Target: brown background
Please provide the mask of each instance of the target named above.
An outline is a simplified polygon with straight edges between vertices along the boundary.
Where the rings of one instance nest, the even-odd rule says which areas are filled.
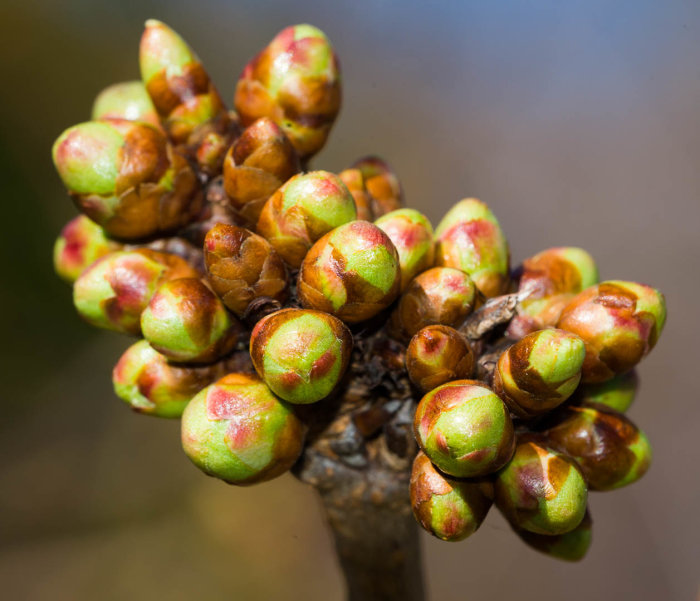
[[[436,221],[453,202],[472,194],[490,203],[510,238],[514,262],[552,245],[580,245],[594,253],[604,278],[626,278],[654,284],[667,294],[670,318],[658,347],[640,369],[644,387],[630,414],[648,433],[656,449],[653,467],[644,481],[618,492],[592,495],[596,542],[584,563],[568,566],[524,548],[495,511],[475,537],[456,545],[423,538],[431,599],[695,600],[700,582],[700,479],[697,324],[700,201],[700,4],[694,1],[474,2],[377,1],[373,2],[152,1],[124,2],[10,0],[0,8],[0,128],[2,292],[2,357],[0,441],[0,576],[4,598],[34,600],[341,599],[340,576],[312,493],[289,477],[252,489],[234,489],[200,475],[184,458],[178,443],[178,424],[133,415],[112,395],[109,372],[128,340],[87,328],[73,313],[69,290],[51,274],[51,245],[62,224],[75,214],[50,164],[49,146],[64,127],[88,118],[93,96],[107,83],[137,77],[137,46],[144,18],[156,16],[178,29],[198,51],[227,99],[245,62],[285,24],[308,21],[323,27],[335,44],[344,66],[345,106],[329,144],[314,165],[336,171],[368,151],[387,156],[403,180],[409,203]]]

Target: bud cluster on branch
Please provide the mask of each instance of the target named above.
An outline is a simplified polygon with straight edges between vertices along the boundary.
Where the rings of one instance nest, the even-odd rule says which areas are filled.
[[[310,24],[285,28],[244,68],[236,87],[233,111],[227,108],[199,59],[179,35],[159,21],[148,20],[140,45],[141,81],[112,85],[96,96],[91,121],[71,127],[58,137],[52,151],[56,169],[81,214],[66,225],[54,247],[56,273],[72,284],[76,310],[89,324],[140,338],[123,355],[113,371],[114,392],[139,413],[181,419],[183,451],[203,472],[232,484],[247,485],[274,478],[316,454],[356,470],[367,469],[378,456],[405,480],[405,500],[424,529],[443,540],[462,540],[476,531],[494,504],[525,543],[551,556],[574,561],[584,556],[592,538],[588,491],[616,489],[638,480],[648,468],[651,454],[648,438],[623,414],[632,403],[638,382],[634,367],[656,345],[666,318],[664,297],[650,286],[618,280],[599,282],[595,260],[581,248],[561,247],[544,250],[511,271],[509,245],[496,217],[486,204],[471,197],[454,204],[435,229],[421,212],[403,207],[403,190],[389,164],[376,157],[364,157],[339,173],[309,169],[309,161],[324,145],[341,105],[339,62],[326,36]]]

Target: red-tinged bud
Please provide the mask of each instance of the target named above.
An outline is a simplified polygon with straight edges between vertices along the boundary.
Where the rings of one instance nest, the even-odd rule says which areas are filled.
[[[575,297],[565,308],[556,327],[572,332],[582,338],[586,345],[586,356],[582,371],[582,382],[587,383],[605,381],[634,367],[655,346],[666,320],[665,299],[659,291],[646,285],[622,281],[606,281],[596,286],[592,286]]]
[[[453,380],[467,379],[471,377],[474,366],[474,353],[464,337],[451,327],[440,325],[432,325],[421,329],[410,341],[406,354],[406,367],[410,379],[421,391],[426,392]]]
[[[340,107],[341,97],[341,86],[338,60],[325,34],[311,25],[297,25],[284,28],[245,68],[238,82],[235,95],[235,106],[245,127],[261,117],[269,117],[281,127],[302,158],[309,158],[323,147]]]

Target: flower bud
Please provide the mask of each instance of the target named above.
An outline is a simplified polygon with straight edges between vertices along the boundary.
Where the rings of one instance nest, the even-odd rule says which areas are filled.
[[[370,318],[389,306],[398,295],[400,283],[400,272],[398,255],[392,242],[382,230],[369,222],[354,221],[336,228],[316,242],[303,261],[298,280],[298,295],[304,307],[330,313],[349,323],[356,323]]]
[[[236,342],[238,334],[238,322],[229,315],[220,299],[198,278],[182,278],[168,281],[161,285],[155,293],[141,316],[141,328],[144,336],[155,349],[172,361],[198,363],[210,363],[223,356],[232,350]]]
[[[519,291],[524,298],[519,304],[517,315],[512,323],[511,330],[517,326],[520,337],[537,330],[556,325],[563,309],[575,295],[598,282],[598,271],[592,256],[583,249],[573,247],[555,247],[543,251],[523,262],[519,285]]]
[[[248,126],[261,117],[269,117],[281,127],[302,158],[309,158],[323,147],[340,107],[341,97],[341,86],[338,60],[325,34],[313,26],[304,24],[286,27],[245,67],[237,84],[234,103],[244,125]]]
[[[231,125],[228,113],[217,91],[198,58],[180,36],[165,24],[153,19],[148,19],[141,39],[139,59],[142,79],[168,136],[192,158],[196,160],[203,171],[210,174],[215,173],[220,167],[225,153],[231,142]]]
[[[547,329],[532,333],[511,346],[500,355],[494,375],[494,390],[506,403],[511,411],[519,417],[532,417],[548,411],[559,405],[571,396],[580,382],[582,367],[585,355],[585,345],[579,337],[563,330]]]
[[[205,366],[183,366],[169,363],[166,357],[154,350],[146,340],[141,340],[127,349],[118,362],[113,371],[113,384],[116,395],[125,401],[137,412],[160,417],[179,418],[190,400],[201,390],[224,375],[227,370],[226,363],[220,362]]]
[[[447,541],[457,541],[465,539],[477,530],[485,518],[492,504],[492,497],[488,494],[492,486],[488,482],[458,480],[441,473],[433,465],[424,453],[419,452],[414,461],[410,483],[410,496],[412,509],[416,519],[426,531],[440,539]]]
[[[621,413],[627,411],[633,402],[638,387],[639,379],[635,369],[616,376],[606,382],[582,385],[576,392],[576,396],[581,402],[586,404],[595,403],[601,404]]]
[[[587,488],[583,476],[572,460],[563,455],[532,442],[521,442],[517,446],[511,461],[500,471],[494,483],[496,505],[513,527],[535,533],[547,535],[559,535],[574,530],[582,521],[586,510],[587,496]]]
[[[400,209],[403,203],[403,192],[399,181],[389,165],[379,157],[369,156],[360,159],[353,164],[351,168],[359,170],[362,175],[365,187],[370,197],[372,213],[375,219],[393,211]]]
[[[263,208],[257,226],[258,232],[268,240],[279,254],[290,266],[298,268],[314,242],[333,229],[356,219],[356,212],[354,202],[349,192],[338,176],[325,171],[314,171],[294,176],[270,197]]]
[[[440,386],[429,392],[423,397],[417,408],[414,421],[415,436],[420,447],[435,465],[446,474],[457,477],[476,477],[494,472],[507,463],[513,453],[514,443],[513,425],[505,405],[490,389],[473,380],[458,380]]]
[[[663,328],[666,317],[665,299],[659,291],[646,285],[621,281],[608,281],[587,289],[575,297],[565,308],[556,327],[575,333],[586,342],[586,356],[582,371],[582,381],[586,383],[604,381],[631,369],[654,347]]]
[[[435,233],[437,239],[436,250],[436,265],[440,265],[460,269],[471,276],[479,290],[488,298],[505,293],[509,282],[509,253],[507,241],[496,218],[486,204],[474,198],[469,198],[461,201],[450,209],[438,226]]]
[[[409,344],[406,354],[406,367],[410,379],[421,391],[427,392],[445,383],[455,380],[465,379],[471,377],[474,365],[474,354],[466,339],[451,327],[440,325],[432,325],[424,328],[414,335]]]
[[[173,151],[160,131],[151,125],[123,120],[104,120],[84,123],[68,129],[57,139],[53,147],[53,160],[60,176],[80,210],[102,227],[108,235],[118,238],[133,240],[171,231],[189,223],[201,209],[201,193],[194,173],[185,159]]]
[[[141,332],[140,317],[158,287],[167,280],[184,277],[198,277],[198,273],[183,259],[174,255],[146,249],[140,249],[131,251],[119,251],[108,254],[95,262],[82,273],[75,283],[73,291],[75,306],[82,318],[94,326],[124,333],[137,335]]]
[[[305,433],[303,425],[293,412],[290,406],[276,398],[265,384],[256,375],[232,373],[203,390],[192,399],[183,413],[181,427],[183,449],[192,462],[207,474],[237,485],[247,485],[272,479],[287,471],[294,463],[302,451]]]
[[[433,231],[429,220],[421,213],[413,209],[400,209],[383,215],[374,223],[387,234],[394,244],[399,256],[401,272],[401,291],[405,290],[411,280],[417,275],[432,266],[434,258]]]
[[[120,244],[105,237],[104,230],[84,215],[79,215],[65,225],[55,243],[53,256],[55,271],[61,278],[70,283],[74,282],[86,268],[99,258],[120,248]]]
[[[283,302],[287,295],[287,273],[284,263],[277,253],[265,239],[243,228],[225,224],[217,224],[207,233],[204,246],[206,269],[212,288],[221,298],[225,305],[239,317],[243,317],[251,302],[257,298],[265,297]]]
[[[371,197],[366,188],[363,176],[359,169],[351,168],[338,173],[338,175],[350,192],[355,203],[358,220],[373,221],[373,214],[371,204]]]
[[[259,119],[247,128],[229,150],[224,160],[224,187],[234,209],[248,224],[254,227],[257,223],[263,207],[268,199],[279,187],[300,170],[299,159],[291,143],[284,133],[271,119],[265,117]]]
[[[547,445],[571,457],[578,465],[591,490],[605,491],[615,489],[633,483],[645,474],[651,462],[651,448],[647,437],[625,415],[599,405],[594,407],[568,407],[556,418],[556,424],[544,431],[543,436]]]
[[[285,309],[266,316],[258,322],[252,332],[250,342],[250,354],[256,371],[275,394],[288,402],[303,404],[313,403],[326,397],[332,392],[344,374],[349,362],[353,345],[351,333],[341,321],[329,314],[318,311],[295,309]]]
[[[99,93],[94,102],[92,110],[92,120],[111,119],[122,119],[130,121],[138,121],[148,123],[160,129],[160,121],[146,89],[141,81],[130,81],[110,85]]]
[[[592,539],[592,521],[589,510],[587,510],[581,523],[571,531],[557,535],[546,535],[515,529],[519,537],[529,546],[542,553],[561,560],[570,561],[579,561],[584,558],[590,546]]]
[[[467,274],[457,269],[442,267],[436,267],[423,272],[414,278],[408,285],[391,317],[390,327],[392,335],[401,340],[407,340],[424,327],[437,324],[457,327],[473,311],[477,301],[477,292],[475,284]]]

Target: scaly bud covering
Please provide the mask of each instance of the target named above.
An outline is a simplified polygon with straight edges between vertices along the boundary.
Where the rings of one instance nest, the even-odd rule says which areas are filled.
[[[200,392],[188,405],[182,417],[181,432],[184,451],[193,463],[206,473],[232,484],[245,485],[269,480],[282,474],[292,466],[302,451],[305,433],[303,425],[293,412],[290,406],[276,398],[265,384],[256,375],[231,373]]]
[[[557,326],[580,336],[586,344],[586,356],[582,371],[582,381],[586,383],[604,381],[631,369],[654,347],[663,328],[666,317],[665,299],[659,291],[646,285],[622,281],[606,281],[596,286],[590,287],[575,297],[564,309]]]
[[[111,119],[121,119],[145,122],[160,128],[160,121],[146,89],[141,81],[131,81],[110,85],[99,93],[94,102],[92,110],[92,120]]]
[[[575,562],[584,558],[590,546],[592,539],[592,521],[589,510],[587,510],[581,523],[574,529],[563,534],[550,536],[516,529],[514,530],[527,545],[544,554],[562,560]]]
[[[548,411],[559,405],[572,395],[581,380],[581,369],[585,356],[585,344],[579,337],[563,330],[547,329],[529,334],[502,353],[498,361],[494,376],[494,390],[506,403],[511,411],[520,417],[532,417]]]
[[[67,282],[72,283],[80,276],[82,272],[96,260],[105,255],[120,248],[120,244],[105,237],[104,230],[84,215],[79,215],[65,225],[55,243],[53,256],[55,272]]]
[[[196,363],[210,363],[223,356],[233,349],[237,339],[238,327],[237,321],[229,315],[220,299],[198,278],[181,278],[166,282],[158,288],[141,317],[141,326],[144,337],[158,351],[172,361]]]
[[[279,254],[290,266],[298,268],[314,242],[333,229],[356,219],[356,211],[353,199],[347,188],[337,175],[324,171],[314,171],[294,176],[270,197],[263,208],[257,226],[258,232],[268,240]]]
[[[477,477],[494,472],[507,463],[513,453],[514,443],[513,425],[505,405],[490,389],[473,380],[457,380],[438,387],[424,395],[417,408],[414,421],[414,432],[419,446],[439,469],[449,475],[457,477]]]
[[[477,530],[486,516],[492,504],[492,485],[487,482],[458,480],[441,473],[433,465],[424,453],[419,452],[414,461],[410,483],[410,498],[414,515],[423,528],[431,534],[445,541],[457,541],[465,539]]]
[[[368,156],[358,160],[352,165],[353,169],[359,170],[363,178],[365,187],[370,195],[372,212],[375,219],[401,208],[403,201],[403,192],[399,180],[388,164],[380,158],[375,156]]]
[[[494,484],[496,505],[513,527],[535,533],[547,535],[559,535],[573,530],[580,524],[586,511],[587,489],[585,481],[580,471],[570,458],[532,442],[522,442],[517,445],[513,458],[498,475]]]
[[[487,297],[493,297],[506,292],[509,280],[509,252],[506,239],[497,220],[485,203],[473,198],[462,200],[449,210],[438,226],[435,233],[437,239],[436,252],[436,264],[459,269],[470,275],[479,290]]]
[[[197,162],[205,173],[215,173],[220,167],[225,153],[231,142],[231,125],[228,113],[217,91],[198,58],[180,36],[166,25],[150,18],[146,23],[141,40],[139,57],[142,80],[169,137],[177,145],[182,147]]]
[[[242,133],[241,137],[231,146],[224,160],[224,187],[234,209],[251,227],[256,225],[265,202],[280,186],[300,170],[299,159],[291,143],[280,128],[270,118],[261,118],[256,121]]]
[[[298,281],[298,295],[304,307],[330,313],[349,323],[354,323],[369,319],[390,305],[399,293],[400,273],[398,254],[392,242],[384,232],[373,224],[362,221],[355,221],[339,227],[327,234],[314,244],[303,262]]]
[[[205,366],[184,366],[169,363],[166,357],[154,350],[146,340],[142,340],[129,347],[119,360],[113,371],[113,384],[116,395],[125,401],[137,412],[159,417],[176,418],[180,417],[189,401],[201,390],[224,375],[227,370],[225,362],[220,362]]]
[[[319,311],[295,309],[285,309],[266,316],[257,323],[251,335],[250,344],[250,354],[256,371],[276,395],[289,402],[303,404],[314,403],[329,395],[341,379],[348,365],[353,345],[351,333],[341,321],[331,315]]]
[[[361,171],[359,169],[351,168],[343,171],[338,174],[340,178],[347,187],[353,197],[355,203],[358,220],[373,221],[373,214],[371,206],[371,197],[367,191]]]
[[[185,159],[173,151],[160,131],[154,127],[146,124],[117,119],[83,123],[67,129],[56,141],[53,147],[53,160],[60,176],[80,210],[102,227],[109,236],[131,240],[168,232],[187,224],[196,216],[201,207],[201,193],[194,173]]]
[[[594,384],[587,384],[580,387],[576,392],[576,398],[585,404],[596,403],[604,405],[614,410],[622,413],[628,410],[634,400],[639,383],[639,379],[635,369],[616,376],[605,382]]]
[[[221,298],[226,306],[238,316],[243,317],[251,302],[257,298],[265,297],[282,302],[287,297],[287,273],[284,263],[277,253],[265,239],[243,228],[225,224],[217,224],[207,234],[204,245],[204,253],[207,272],[211,286]]]
[[[437,324],[457,327],[474,310],[477,300],[477,292],[475,284],[467,274],[457,269],[442,267],[436,267],[421,273],[412,280],[401,297],[398,304],[391,317],[391,333],[398,339],[407,340],[425,326]]]
[[[406,354],[406,366],[410,380],[423,392],[427,392],[447,382],[471,377],[474,365],[474,354],[466,339],[454,329],[448,326],[438,325],[432,325],[421,329],[410,341]]]
[[[324,144],[339,110],[341,101],[341,86],[338,60],[325,34],[311,25],[302,24],[285,28],[245,67],[237,85],[234,103],[243,124],[247,126],[260,117],[270,117],[284,130],[302,158],[308,158],[320,150]]]
[[[651,462],[651,448],[647,438],[625,415],[599,405],[594,407],[567,407],[557,419],[557,423],[542,434],[547,445],[567,455],[577,462],[591,490],[611,490],[633,483],[645,474]]]
[[[550,326],[556,325],[563,309],[575,295],[598,282],[598,272],[595,262],[589,253],[582,249],[574,247],[555,247],[543,251],[523,262],[521,276],[519,282],[519,292],[525,297],[518,306],[518,313],[511,328],[518,327],[518,333],[523,335]]]
[[[117,251],[104,256],[86,269],[76,281],[73,288],[74,303],[80,315],[89,323],[95,326],[124,333],[137,335],[141,332],[140,317],[158,287],[167,280],[184,277],[198,277],[198,272],[183,259],[174,255],[146,249],[140,249],[131,251]]]
[[[427,218],[421,213],[413,209],[404,208],[389,213],[376,220],[375,224],[387,234],[394,244],[399,256],[401,271],[401,291],[405,290],[411,280],[417,275],[432,266],[434,258],[433,231],[432,226]]]

